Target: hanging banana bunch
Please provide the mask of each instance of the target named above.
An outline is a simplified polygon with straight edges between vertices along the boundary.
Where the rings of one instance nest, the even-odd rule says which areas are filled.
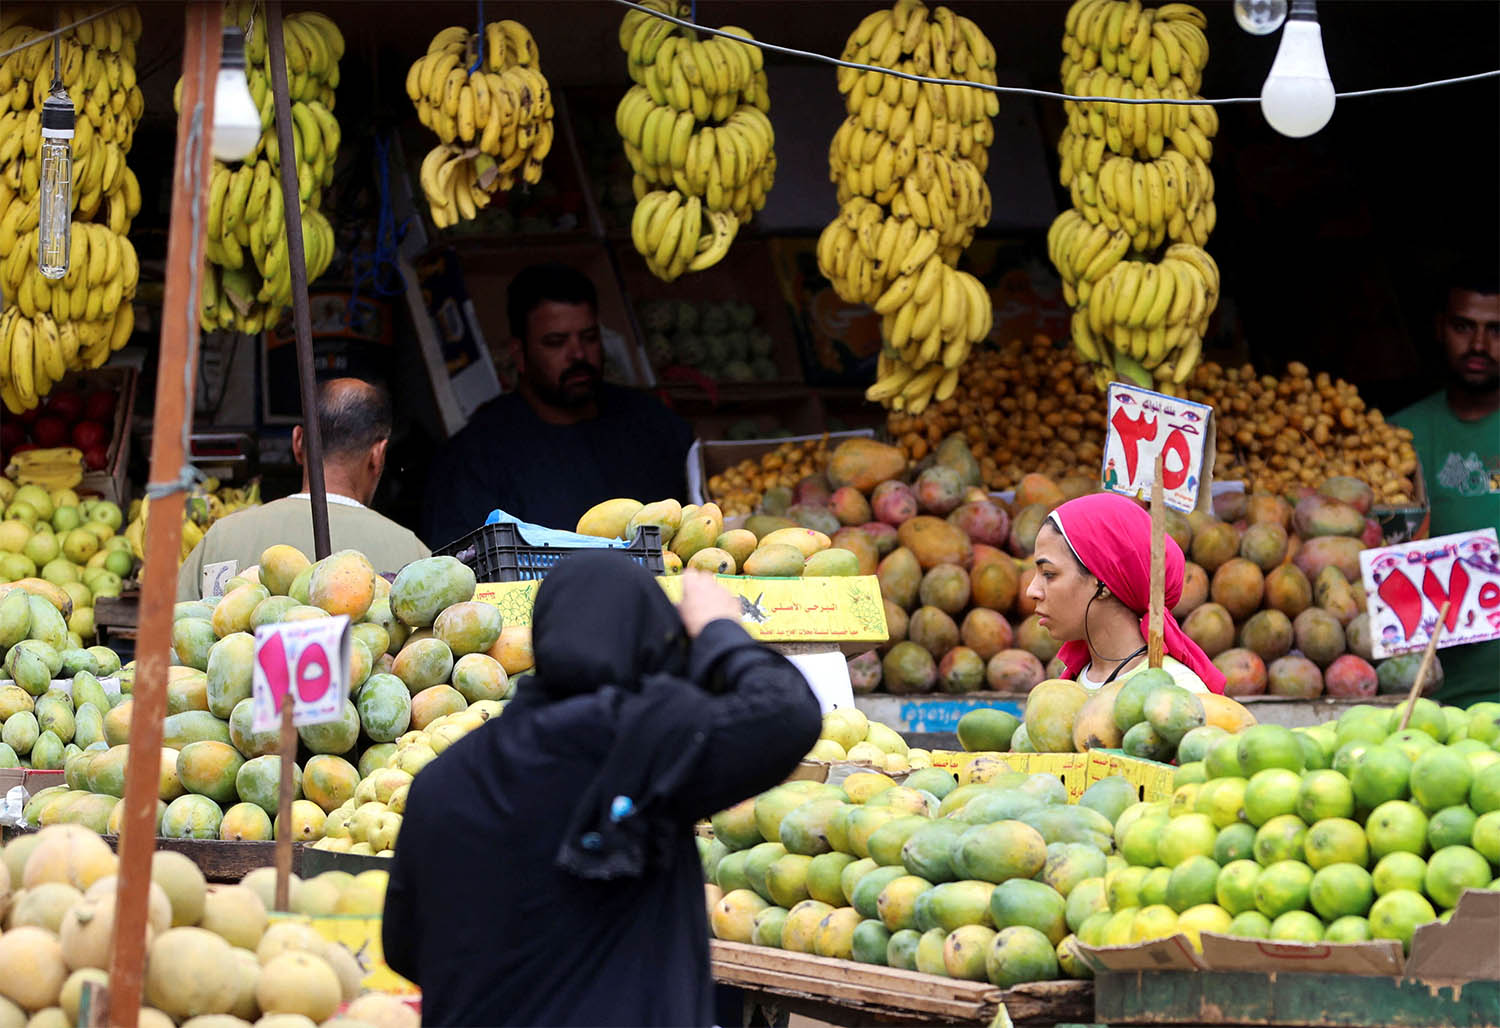
[[[245,43],[247,83],[260,115],[263,132],[250,156],[234,167],[215,160],[210,178],[205,249],[207,260],[200,302],[200,324],[205,331],[226,329],[254,335],[275,324],[291,304],[291,278],[285,226],[287,216],[280,179],[280,158],[264,18],[249,0],[235,0],[224,7],[226,24],[249,25]],[[341,138],[341,127],[332,112],[345,42],[336,24],[321,12],[303,11],[284,17],[284,43],[299,194],[299,205],[308,281],[321,277],[335,256],[336,242],[331,224],[320,210],[323,189],[331,184]],[[180,108],[180,79],[173,105]]]
[[[991,197],[984,181],[998,100],[993,93],[979,89],[914,81],[874,71],[839,68],[838,89],[845,95],[848,115],[835,134],[829,149],[830,178],[836,185],[840,212],[819,237],[819,268],[845,302],[870,304],[882,318],[883,347],[867,399],[915,414],[953,394],[972,345],[989,336],[994,311],[988,292],[977,278],[954,267],[978,227],[990,221]],[[851,33],[842,55],[845,60],[914,74],[993,85],[996,81],[994,47],[973,22],[943,6],[930,10],[919,0],[899,0],[892,9],[873,12]]]
[[[436,133],[442,142],[424,157],[419,177],[435,227],[443,228],[476,218],[498,192],[508,192],[520,181],[533,185],[541,180],[542,163],[552,147],[554,136],[554,108],[549,85],[540,70],[539,50],[528,28],[510,19],[485,25],[482,63],[473,59],[480,38],[459,25],[441,30],[432,40],[425,55],[410,66],[405,87],[417,110],[420,122]]]
[[[1219,119],[1208,104],[1125,104],[1067,101],[1068,124],[1059,141],[1061,183],[1071,191],[1073,207],[1057,217],[1048,234],[1048,255],[1062,278],[1065,299],[1073,309],[1072,340],[1080,357],[1094,366],[1095,382],[1102,391],[1114,378],[1175,394],[1200,360],[1203,336],[1220,293],[1218,266],[1204,249],[1216,221],[1213,178],[1208,167]],[[1061,76],[1065,92],[1077,96],[1183,100],[1197,99],[1209,53],[1201,11],[1178,2],[1147,10],[1136,0],[1078,0],[1066,15]]]
[[[770,103],[760,47],[715,35],[699,40],[696,33],[641,11],[629,11],[622,21],[619,37],[634,85],[623,97],[616,110],[616,125],[633,172],[633,189],[637,202],[631,225],[633,243],[653,274],[664,281],[711,267],[724,257],[742,225],[763,207],[775,173],[774,133],[768,114]],[[668,0],[647,0],[646,6],[685,18],[690,8]],[[726,25],[721,31],[749,40],[749,31]]]
[[[138,281],[138,260],[126,234],[141,205],[141,186],[125,160],[145,104],[135,71],[136,45],[141,33],[140,13],[132,4],[110,11],[103,5],[65,4],[30,12],[42,20],[33,25],[21,20],[29,13],[15,4],[0,10],[0,51],[14,51],[0,62],[0,297],[0,401],[12,414],[35,408],[66,372],[98,367],[129,340],[134,324],[132,301]],[[72,156],[72,219],[68,273],[60,280],[46,279],[37,268],[41,129],[40,115],[53,78],[53,42],[43,38],[55,18],[66,24],[99,15],[57,37],[62,79],[76,111]]]

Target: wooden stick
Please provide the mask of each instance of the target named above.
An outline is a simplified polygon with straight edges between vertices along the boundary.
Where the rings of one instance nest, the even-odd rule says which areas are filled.
[[[154,412],[156,429],[152,434],[150,480],[165,487],[153,500],[153,515],[147,524],[137,657],[119,849],[117,904],[112,934],[108,996],[110,1025],[135,1028],[141,1004],[147,933],[147,906],[155,835],[172,616],[185,496],[184,470],[188,460],[187,437],[191,424],[199,326],[199,286],[203,263],[203,237],[212,164],[212,115],[221,46],[221,4],[191,4],[186,6],[180,113],[177,128]]]
[[[1420,696],[1423,685],[1432,664],[1451,604],[1451,600],[1445,600],[1440,610],[1417,673],[1413,686],[1406,703],[1406,709],[1399,724],[1398,730],[1405,730],[1408,726],[1416,701]]]
[[[1148,617],[1148,665],[1152,668],[1161,668],[1164,655],[1164,559],[1165,517],[1163,485],[1164,457],[1158,452],[1155,463],[1150,502],[1151,521],[1150,590]]]
[[[331,553],[321,435],[316,408],[317,385],[315,377],[306,263],[301,219],[290,215],[301,210],[300,188],[295,161],[283,160],[280,169],[284,208],[289,213],[285,221],[301,403],[304,464],[308,480],[314,539],[315,559],[321,560]],[[266,5],[268,58],[275,106],[275,124],[280,154],[294,153],[293,127],[284,46],[282,10],[279,0],[270,0]]]
[[[292,861],[292,842],[291,809],[298,736],[293,721],[294,702],[292,690],[288,689],[282,703],[279,745],[280,772],[277,815],[275,826],[275,863],[276,869],[275,910],[289,911],[289,883]]]

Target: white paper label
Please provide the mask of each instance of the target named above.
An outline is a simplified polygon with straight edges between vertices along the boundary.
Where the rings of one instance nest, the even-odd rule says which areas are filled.
[[[225,583],[237,573],[238,563],[234,560],[205,564],[202,570],[201,596],[205,598],[217,597],[223,595]]]
[[[342,717],[348,692],[348,672],[351,649],[350,619],[345,616],[266,625],[255,630],[255,657],[252,682],[252,729],[260,733],[278,728],[282,697],[290,693],[294,703],[293,723],[299,726],[329,722]]]

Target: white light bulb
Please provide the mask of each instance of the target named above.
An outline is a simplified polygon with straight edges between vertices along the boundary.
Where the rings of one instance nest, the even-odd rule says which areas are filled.
[[[1254,35],[1268,35],[1280,28],[1287,18],[1287,0],[1235,0],[1233,10],[1236,21],[1243,30]]]
[[[74,134],[75,111],[72,101],[60,82],[54,82],[54,87],[42,106],[39,181],[38,268],[44,277],[54,280],[63,278],[69,269],[72,199],[72,176],[71,145]]]
[[[1323,128],[1331,118],[1337,100],[1323,51],[1321,32],[1313,0],[1293,0],[1291,12],[1285,25],[1276,57],[1261,92],[1261,106],[1267,122],[1281,134],[1295,138],[1310,136]]]
[[[249,89],[246,77],[243,34],[236,28],[227,28],[223,35],[223,50],[216,82],[213,119],[212,152],[214,158],[226,162],[241,162],[253,152],[262,132],[261,118]]]

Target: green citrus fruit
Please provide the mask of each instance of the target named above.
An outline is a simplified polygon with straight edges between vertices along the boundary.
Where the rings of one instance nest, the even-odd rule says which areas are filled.
[[[1369,846],[1364,829],[1355,821],[1345,818],[1327,818],[1316,823],[1310,828],[1304,842],[1305,861],[1316,870],[1338,863],[1352,863],[1363,867],[1369,864]]]
[[[1309,902],[1315,912],[1327,922],[1345,916],[1366,914],[1375,898],[1375,892],[1372,875],[1363,867],[1349,862],[1326,866],[1316,871],[1309,888]]]
[[[1265,867],[1255,882],[1255,901],[1257,909],[1271,919],[1288,911],[1302,909],[1307,905],[1310,886],[1315,873],[1306,864],[1295,860],[1283,860]]]

